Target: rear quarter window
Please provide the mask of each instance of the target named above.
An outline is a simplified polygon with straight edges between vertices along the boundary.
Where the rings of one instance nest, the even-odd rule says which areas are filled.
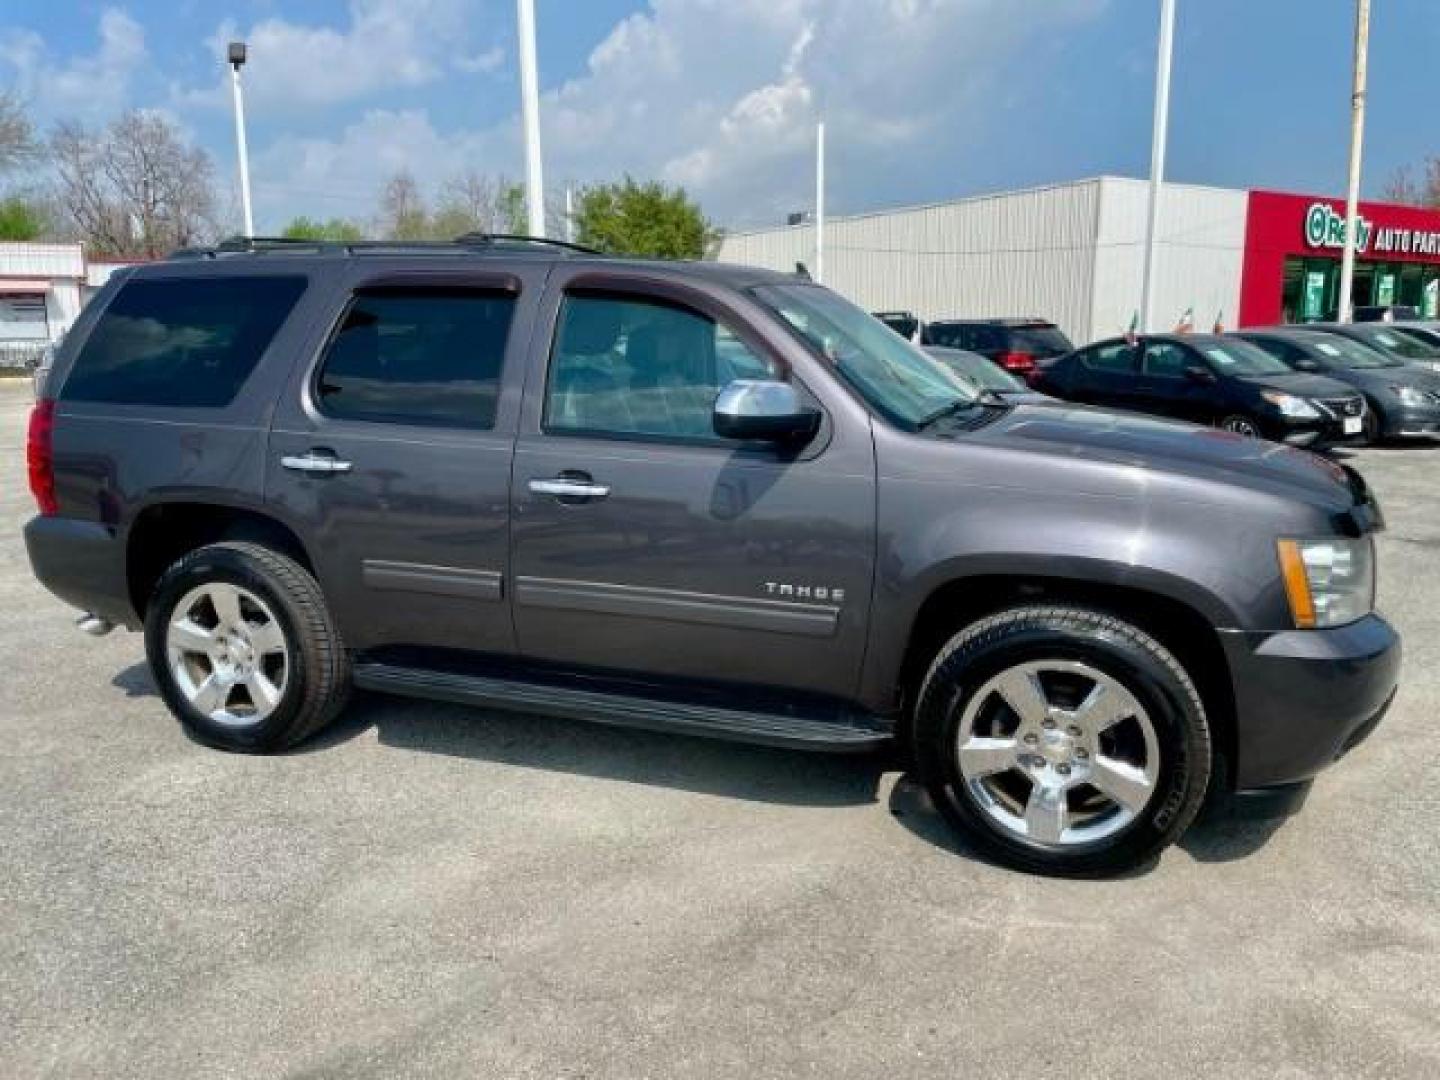
[[[103,313],[76,358],[60,396],[69,401],[172,407],[222,408],[233,401],[305,289],[306,279],[299,276],[222,277],[132,281],[122,286]]]

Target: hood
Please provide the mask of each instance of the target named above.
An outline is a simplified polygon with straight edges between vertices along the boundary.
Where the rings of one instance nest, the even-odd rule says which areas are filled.
[[[1336,463],[1306,451],[1207,427],[1085,407],[1055,404],[1018,404],[969,438],[1012,451],[1043,453],[1246,486],[1325,505],[1336,512],[1348,509],[1355,501],[1346,472]]]
[[[1302,372],[1291,372],[1263,375],[1234,376],[1235,381],[1257,388],[1266,388],[1278,390],[1297,396],[1309,398],[1353,397],[1353,389],[1341,381],[1327,375]]]

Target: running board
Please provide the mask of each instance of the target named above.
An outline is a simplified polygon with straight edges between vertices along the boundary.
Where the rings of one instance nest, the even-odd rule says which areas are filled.
[[[599,723],[811,751],[861,753],[881,748],[891,741],[891,730],[878,718],[852,712],[824,720],[608,693],[555,685],[362,662],[354,668],[354,684],[362,689],[474,706],[590,721]]]

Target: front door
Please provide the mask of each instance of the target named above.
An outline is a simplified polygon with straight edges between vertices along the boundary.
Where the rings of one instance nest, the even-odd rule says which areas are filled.
[[[345,640],[350,647],[427,646],[507,653],[514,650],[506,583],[509,547],[509,481],[529,326],[544,280],[539,272],[365,275],[358,259],[357,270],[334,301],[340,313],[280,402],[269,441],[266,496],[272,510],[304,537]]]
[[[518,649],[526,656],[578,668],[640,671],[704,683],[731,682],[844,696],[854,692],[863,659],[874,547],[874,467],[869,422],[836,426],[827,418],[818,437],[801,451],[730,442],[714,435],[711,410],[719,389],[734,378],[791,377],[772,337],[785,331],[748,321],[722,293],[646,284],[643,274],[590,274],[579,266],[556,269],[540,322],[555,327],[553,344],[535,353],[516,451],[513,493],[514,610]]]

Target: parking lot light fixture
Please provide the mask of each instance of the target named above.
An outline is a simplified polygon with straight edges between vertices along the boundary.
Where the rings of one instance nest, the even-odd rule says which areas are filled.
[[[244,41],[229,42],[227,53],[227,61],[231,67],[232,90],[236,136],[238,166],[245,237],[251,237],[255,234],[253,219],[248,163],[248,155],[245,124],[241,70],[247,59],[247,47]]]

